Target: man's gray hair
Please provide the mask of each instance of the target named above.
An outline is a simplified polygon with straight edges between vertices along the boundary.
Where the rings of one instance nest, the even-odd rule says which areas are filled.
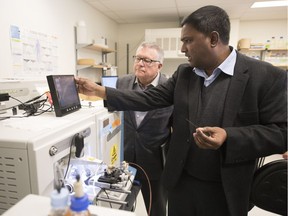
[[[148,48],[156,50],[158,54],[158,59],[156,60],[159,60],[161,64],[163,64],[164,58],[164,52],[162,48],[157,44],[154,42],[147,42],[145,41],[141,43],[137,49],[137,53],[139,49],[144,48]]]

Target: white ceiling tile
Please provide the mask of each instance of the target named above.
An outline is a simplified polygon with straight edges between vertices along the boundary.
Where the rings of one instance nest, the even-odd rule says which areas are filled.
[[[287,19],[287,8],[272,8],[259,10],[251,9],[250,7],[255,0],[204,0],[200,1],[182,0],[107,0],[83,0],[99,11],[106,15],[118,23],[133,23],[156,22],[178,22],[180,18],[188,15],[199,8],[206,5],[216,5],[226,10],[230,18],[244,20],[279,19]]]

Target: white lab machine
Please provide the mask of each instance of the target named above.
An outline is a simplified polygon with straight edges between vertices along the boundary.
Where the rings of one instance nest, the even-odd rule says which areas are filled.
[[[119,165],[122,159],[121,134],[121,112],[110,113],[102,106],[90,107],[90,108],[83,106],[80,110],[62,117],[56,117],[54,112],[48,112],[38,116],[32,116],[25,118],[11,118],[0,121],[0,215],[28,194],[35,194],[45,196],[49,196],[54,187],[55,171],[55,166],[67,162],[67,158],[70,153],[70,147],[73,143],[76,135],[81,135],[84,139],[84,155],[96,158],[110,164]],[[24,102],[43,93],[48,90],[46,81],[33,82],[27,81],[0,81],[0,93],[8,93],[14,97]],[[4,103],[6,107],[14,106],[18,102],[11,99]],[[11,114],[10,109],[0,115],[0,117]]]
[[[24,102],[42,94],[49,90],[46,80],[26,80],[6,79],[0,79],[0,94],[3,93],[7,93],[11,96],[16,98],[22,102]],[[4,108],[8,108],[15,105],[19,104],[19,101],[15,100],[11,98],[9,101],[0,102],[0,110]],[[0,112],[1,115],[1,111]]]

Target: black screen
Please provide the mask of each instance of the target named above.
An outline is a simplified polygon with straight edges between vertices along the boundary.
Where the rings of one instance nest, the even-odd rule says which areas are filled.
[[[81,108],[80,100],[73,75],[49,75],[51,76],[47,76],[47,79],[50,90],[51,95],[56,115],[57,116],[62,116],[69,113],[73,112]]]

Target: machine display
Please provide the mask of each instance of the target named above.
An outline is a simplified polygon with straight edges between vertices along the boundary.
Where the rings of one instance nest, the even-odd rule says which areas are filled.
[[[47,79],[51,95],[53,102],[54,107],[56,116],[59,117],[76,111],[80,109],[81,105],[75,81],[73,75],[49,75],[51,76],[47,76]]]
[[[118,77],[119,76],[102,76],[101,78],[101,82],[102,86],[114,88],[116,88],[116,84]]]

